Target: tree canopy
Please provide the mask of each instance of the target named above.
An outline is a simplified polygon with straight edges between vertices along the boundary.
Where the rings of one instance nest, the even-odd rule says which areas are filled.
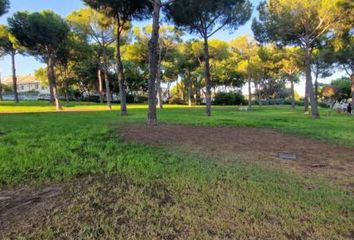
[[[34,56],[38,57],[47,64],[48,70],[47,72],[50,85],[51,93],[53,100],[55,100],[57,110],[61,110],[61,107],[57,90],[56,77],[54,67],[60,46],[67,38],[70,30],[68,24],[57,14],[48,10],[32,13],[24,12],[18,12],[14,14],[14,16],[8,19],[9,29],[11,33],[15,36],[20,45],[26,48],[28,52]]]
[[[20,46],[15,36],[14,35],[10,33],[8,27],[5,25],[0,25],[0,54],[1,56],[6,55],[11,55],[12,71],[13,89],[15,102],[18,103],[19,101],[18,93],[17,88],[16,64],[15,57],[18,53],[23,52],[24,49]]]
[[[175,24],[179,28],[198,35],[204,39],[204,44],[205,81],[206,89],[205,93],[206,99],[206,112],[207,116],[211,116],[211,104],[212,100],[211,91],[212,81],[210,73],[209,50],[208,39],[220,30],[227,27],[227,28],[235,30],[241,25],[247,22],[251,16],[252,6],[248,0],[210,0],[206,1],[192,0],[181,0],[179,1],[171,1],[171,3],[166,6],[165,10],[167,18]]]
[[[122,41],[122,33],[130,27],[129,22],[135,19],[142,19],[148,16],[151,10],[151,5],[149,0],[98,0],[100,1],[92,0],[84,0],[84,2],[92,8],[114,19],[116,26],[116,60],[117,76],[119,87],[119,91],[121,107],[121,115],[127,115],[126,96],[126,83],[124,73],[124,65],[122,61],[121,51]]]
[[[231,42],[212,38],[221,29],[233,31],[248,21],[252,12],[252,6],[249,0],[210,0],[201,2],[196,0],[146,0],[142,1],[124,0],[83,0],[88,7],[73,12],[65,19],[50,11],[34,12],[17,12],[8,20],[8,26],[0,26],[0,53],[13,56],[13,72],[15,77],[14,55],[22,51],[26,54],[34,56],[47,64],[47,68],[40,70],[42,79],[46,78],[50,87],[52,101],[56,91],[68,100],[75,95],[81,98],[99,99],[101,103],[106,101],[110,110],[113,100],[119,101],[121,106],[121,115],[127,115],[127,102],[136,99],[148,97],[149,108],[148,115],[148,123],[157,124],[156,106],[162,107],[164,102],[205,104],[207,117],[211,115],[211,107],[214,97],[221,91],[227,92],[238,91],[247,84],[248,92],[249,111],[254,102],[262,104],[277,98],[290,100],[294,108],[296,104],[294,84],[300,81],[302,77],[306,77],[306,87],[304,100],[305,112],[310,111],[309,102],[314,119],[319,117],[317,102],[320,98],[321,79],[329,76],[339,69],[346,73],[352,80],[352,92],[354,92],[353,35],[353,5],[350,0],[263,0],[258,8],[259,13],[252,23],[255,38],[247,36],[236,36]],[[151,18],[153,23],[142,27],[133,27],[134,21]],[[186,33],[197,35],[197,39],[186,39],[182,36]]]
[[[87,5],[105,14],[106,15],[116,19],[122,23],[128,22],[134,19],[138,19],[140,20],[146,18],[150,13],[151,9],[151,5],[149,0],[83,0]]]
[[[0,0],[0,16],[5,14],[5,12],[6,14],[10,6],[10,4],[9,0]]]
[[[204,37],[209,38],[222,28],[227,27],[234,30],[248,21],[251,15],[252,8],[250,2],[246,0],[209,0],[205,1],[191,0],[181,0],[177,1],[173,1],[165,7],[167,18],[174,22],[177,27],[194,34],[197,34],[204,38]]]
[[[299,46],[305,50],[305,56],[304,61],[306,80],[306,94],[310,101],[312,114],[313,118],[319,118],[319,113],[316,99],[313,88],[311,65],[312,59],[312,50],[319,45],[322,39],[336,24],[343,19],[341,8],[339,6],[342,0],[269,0],[261,3],[258,9],[260,14],[258,20],[254,19],[252,27],[256,37],[259,42],[274,42],[278,45],[294,45]],[[304,111],[307,111],[307,103]]]
[[[9,18],[9,28],[10,32],[14,35],[20,44],[25,47],[34,55],[39,57],[43,57],[43,61],[47,61],[48,56],[54,54],[59,47],[61,43],[65,40],[70,30],[68,24],[57,14],[53,12],[48,10],[43,10],[45,11],[32,13],[26,12],[19,12],[15,13],[13,17]]]

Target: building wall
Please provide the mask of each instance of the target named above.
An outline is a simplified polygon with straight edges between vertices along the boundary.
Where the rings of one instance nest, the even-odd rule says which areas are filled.
[[[17,89],[19,93],[23,93],[33,91],[39,92],[41,94],[50,94],[49,87],[41,85],[39,82],[34,82],[36,83],[27,83],[19,84],[17,85]]]

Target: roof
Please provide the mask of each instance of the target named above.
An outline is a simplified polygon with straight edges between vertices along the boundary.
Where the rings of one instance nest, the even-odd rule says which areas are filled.
[[[39,83],[39,80],[36,79],[34,75],[29,74],[27,75],[18,75],[17,78],[17,84],[26,84],[35,83]],[[1,80],[2,84],[8,85],[12,84],[12,76],[8,76]]]

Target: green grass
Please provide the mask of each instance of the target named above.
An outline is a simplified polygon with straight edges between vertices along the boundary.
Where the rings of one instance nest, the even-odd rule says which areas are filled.
[[[53,112],[56,110],[54,106],[47,101],[22,101],[18,104],[11,101],[4,101],[0,103],[0,112],[13,113],[37,112]],[[62,105],[65,111],[102,111],[107,110],[107,106],[101,104],[85,102],[68,102],[62,101]],[[117,106],[113,107],[116,111]]]
[[[79,175],[92,170],[101,171],[102,169],[107,170],[107,164],[116,161],[115,157],[120,150],[116,148],[124,144],[120,141],[118,145],[108,136],[114,128],[123,123],[141,123],[145,121],[146,115],[146,105],[131,105],[129,109],[129,116],[124,118],[120,117],[117,111],[68,112],[58,113],[35,113],[0,115],[0,171],[0,183],[7,185],[31,179],[53,179],[64,176]],[[255,108],[254,112],[237,112],[234,107],[214,107],[213,116],[209,118],[205,116],[203,107],[166,106],[166,109],[159,111],[159,121],[165,123],[219,126],[249,127],[273,128],[284,132],[306,136],[335,144],[354,146],[354,118],[335,114],[328,116],[324,116],[319,120],[314,120],[302,113],[301,109],[293,111],[287,106]],[[71,106],[79,110],[83,107],[102,108],[102,105],[94,104],[70,103]],[[44,102],[24,102],[18,106],[25,109],[35,105],[47,108]],[[4,105],[13,106],[13,103],[0,103],[0,113]]]
[[[186,106],[176,105],[165,105],[166,111],[159,111],[159,121],[163,123],[188,124],[196,125],[219,126],[250,127],[272,128],[288,133],[301,135],[327,142],[343,145],[354,146],[354,118],[343,114],[338,114],[328,109],[321,109],[321,120],[314,120],[308,115],[304,114],[301,107],[294,111],[288,106],[272,106],[254,107],[254,112],[241,112],[237,111],[237,107],[213,107],[213,117],[209,118],[204,115],[204,106],[198,106],[190,108]],[[147,105],[138,104],[130,105],[129,108],[131,110],[128,118],[119,120],[117,116],[118,112],[109,113],[104,111],[107,111],[106,106],[94,103],[64,102],[63,104],[65,112],[76,111],[101,111],[103,112],[98,115],[104,119],[106,115],[114,121],[127,122],[145,122]],[[25,101],[18,105],[11,102],[0,102],[0,112],[18,113],[49,112],[55,112],[55,107],[46,102],[32,101]],[[119,110],[119,105],[112,105],[115,111]],[[85,115],[96,114],[98,113],[88,113]]]
[[[43,112],[56,112],[56,107],[52,104],[47,101],[35,101],[31,100],[29,101],[22,101],[18,104],[12,101],[0,101],[0,113],[31,113],[38,112],[36,113]],[[75,112],[104,111],[108,111],[107,104],[102,104],[91,102],[70,102],[62,101],[61,103],[64,112]],[[128,106],[131,109],[146,109],[148,105],[144,104],[132,104]],[[167,105],[167,108],[186,108],[186,106],[180,105]],[[118,104],[113,104],[112,106],[113,110],[118,111],[120,108]]]
[[[129,116],[125,118],[119,117],[117,112],[103,111],[99,112],[35,113],[0,115],[0,185],[5,186],[29,183],[58,182],[83,176],[107,176],[102,178],[89,178],[85,187],[72,186],[78,192],[68,206],[52,214],[31,231],[17,232],[11,236],[38,239],[51,239],[71,237],[75,239],[110,239],[114,238],[151,239],[247,239],[251,238],[260,239],[337,239],[350,238],[350,232],[354,227],[354,203],[352,194],[315,179],[307,179],[278,170],[240,164],[222,166],[204,156],[190,155],[160,147],[150,147],[139,144],[126,143],[120,139],[117,128],[123,123],[145,122],[146,107],[142,105],[130,106]],[[160,121],[168,123],[221,126],[263,127],[274,128],[285,132],[307,136],[338,144],[354,146],[354,118],[338,115],[324,116],[319,120],[313,120],[303,114],[301,110],[291,111],[288,106],[255,108],[254,112],[237,112],[234,107],[216,107],[211,118],[204,117],[203,107],[188,108],[179,106],[169,106],[158,113]],[[42,104],[25,103],[18,106],[21,110],[36,108],[52,109]],[[105,107],[94,105],[71,104],[78,111],[84,108],[99,110]],[[10,103],[0,103],[0,112],[13,107]]]

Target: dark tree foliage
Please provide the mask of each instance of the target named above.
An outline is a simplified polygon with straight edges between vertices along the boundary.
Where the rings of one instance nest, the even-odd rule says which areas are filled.
[[[0,0],[0,16],[1,16],[8,12],[9,6],[10,8],[10,4],[9,0]]]
[[[60,16],[55,13],[51,11],[47,11],[31,13],[25,12],[18,12],[14,14],[14,16],[8,19],[9,27],[10,32],[14,35],[21,45],[27,48],[30,53],[35,56],[40,57],[44,61],[48,61],[49,56],[54,56],[59,48],[61,43],[65,40],[70,30],[68,24]]]
[[[351,88],[352,84],[351,79],[343,77],[342,78],[334,80],[331,82],[331,86],[332,86],[336,89],[335,98],[337,100],[346,100],[351,97]]]
[[[140,20],[145,18],[150,15],[151,9],[151,5],[149,0],[84,0],[85,3],[92,8],[100,12],[105,14],[106,16],[114,18],[116,23],[116,61],[117,75],[119,86],[121,109],[121,115],[127,115],[126,96],[126,85],[124,73],[124,66],[122,61],[121,52],[122,39],[121,38],[123,31],[127,30],[128,24],[131,20],[136,19]]]
[[[173,1],[165,7],[166,16],[170,21],[174,22],[177,27],[194,34],[200,35],[204,41],[204,54],[206,89],[205,95],[206,97],[206,113],[209,117],[211,114],[211,85],[212,87],[211,79],[209,57],[209,50],[208,39],[220,30],[227,27],[228,28],[234,30],[248,21],[251,15],[252,9],[251,3],[247,0],[207,0],[203,1],[197,0],[180,0],[178,1]]]
[[[57,82],[54,68],[59,49],[61,45],[66,39],[70,30],[66,22],[57,14],[51,11],[46,10],[46,11],[32,13],[24,12],[18,12],[14,14],[14,16],[8,19],[9,30],[16,38],[20,45],[26,48],[30,54],[39,58],[43,61],[47,63],[47,70],[50,88],[52,97],[55,101],[57,110],[61,110],[61,107],[57,90]]]
[[[192,0],[181,0],[177,1],[174,1],[170,4],[166,6],[165,10],[167,18],[175,23],[177,27],[194,34],[200,34],[203,38],[205,37],[209,38],[222,28],[227,27],[234,30],[248,21],[251,15],[252,9],[251,3],[246,0],[208,0],[204,1]]]
[[[149,7],[151,2],[148,0],[84,0],[84,2],[92,8],[97,10],[103,13],[108,16],[112,17],[116,19],[122,23],[130,21],[134,19],[141,20],[145,18],[149,15],[151,11]]]
[[[244,96],[243,96],[241,91],[237,91],[239,92],[220,92],[215,95],[213,104],[214,103],[216,105],[238,105],[245,104],[246,101],[245,100]]]

